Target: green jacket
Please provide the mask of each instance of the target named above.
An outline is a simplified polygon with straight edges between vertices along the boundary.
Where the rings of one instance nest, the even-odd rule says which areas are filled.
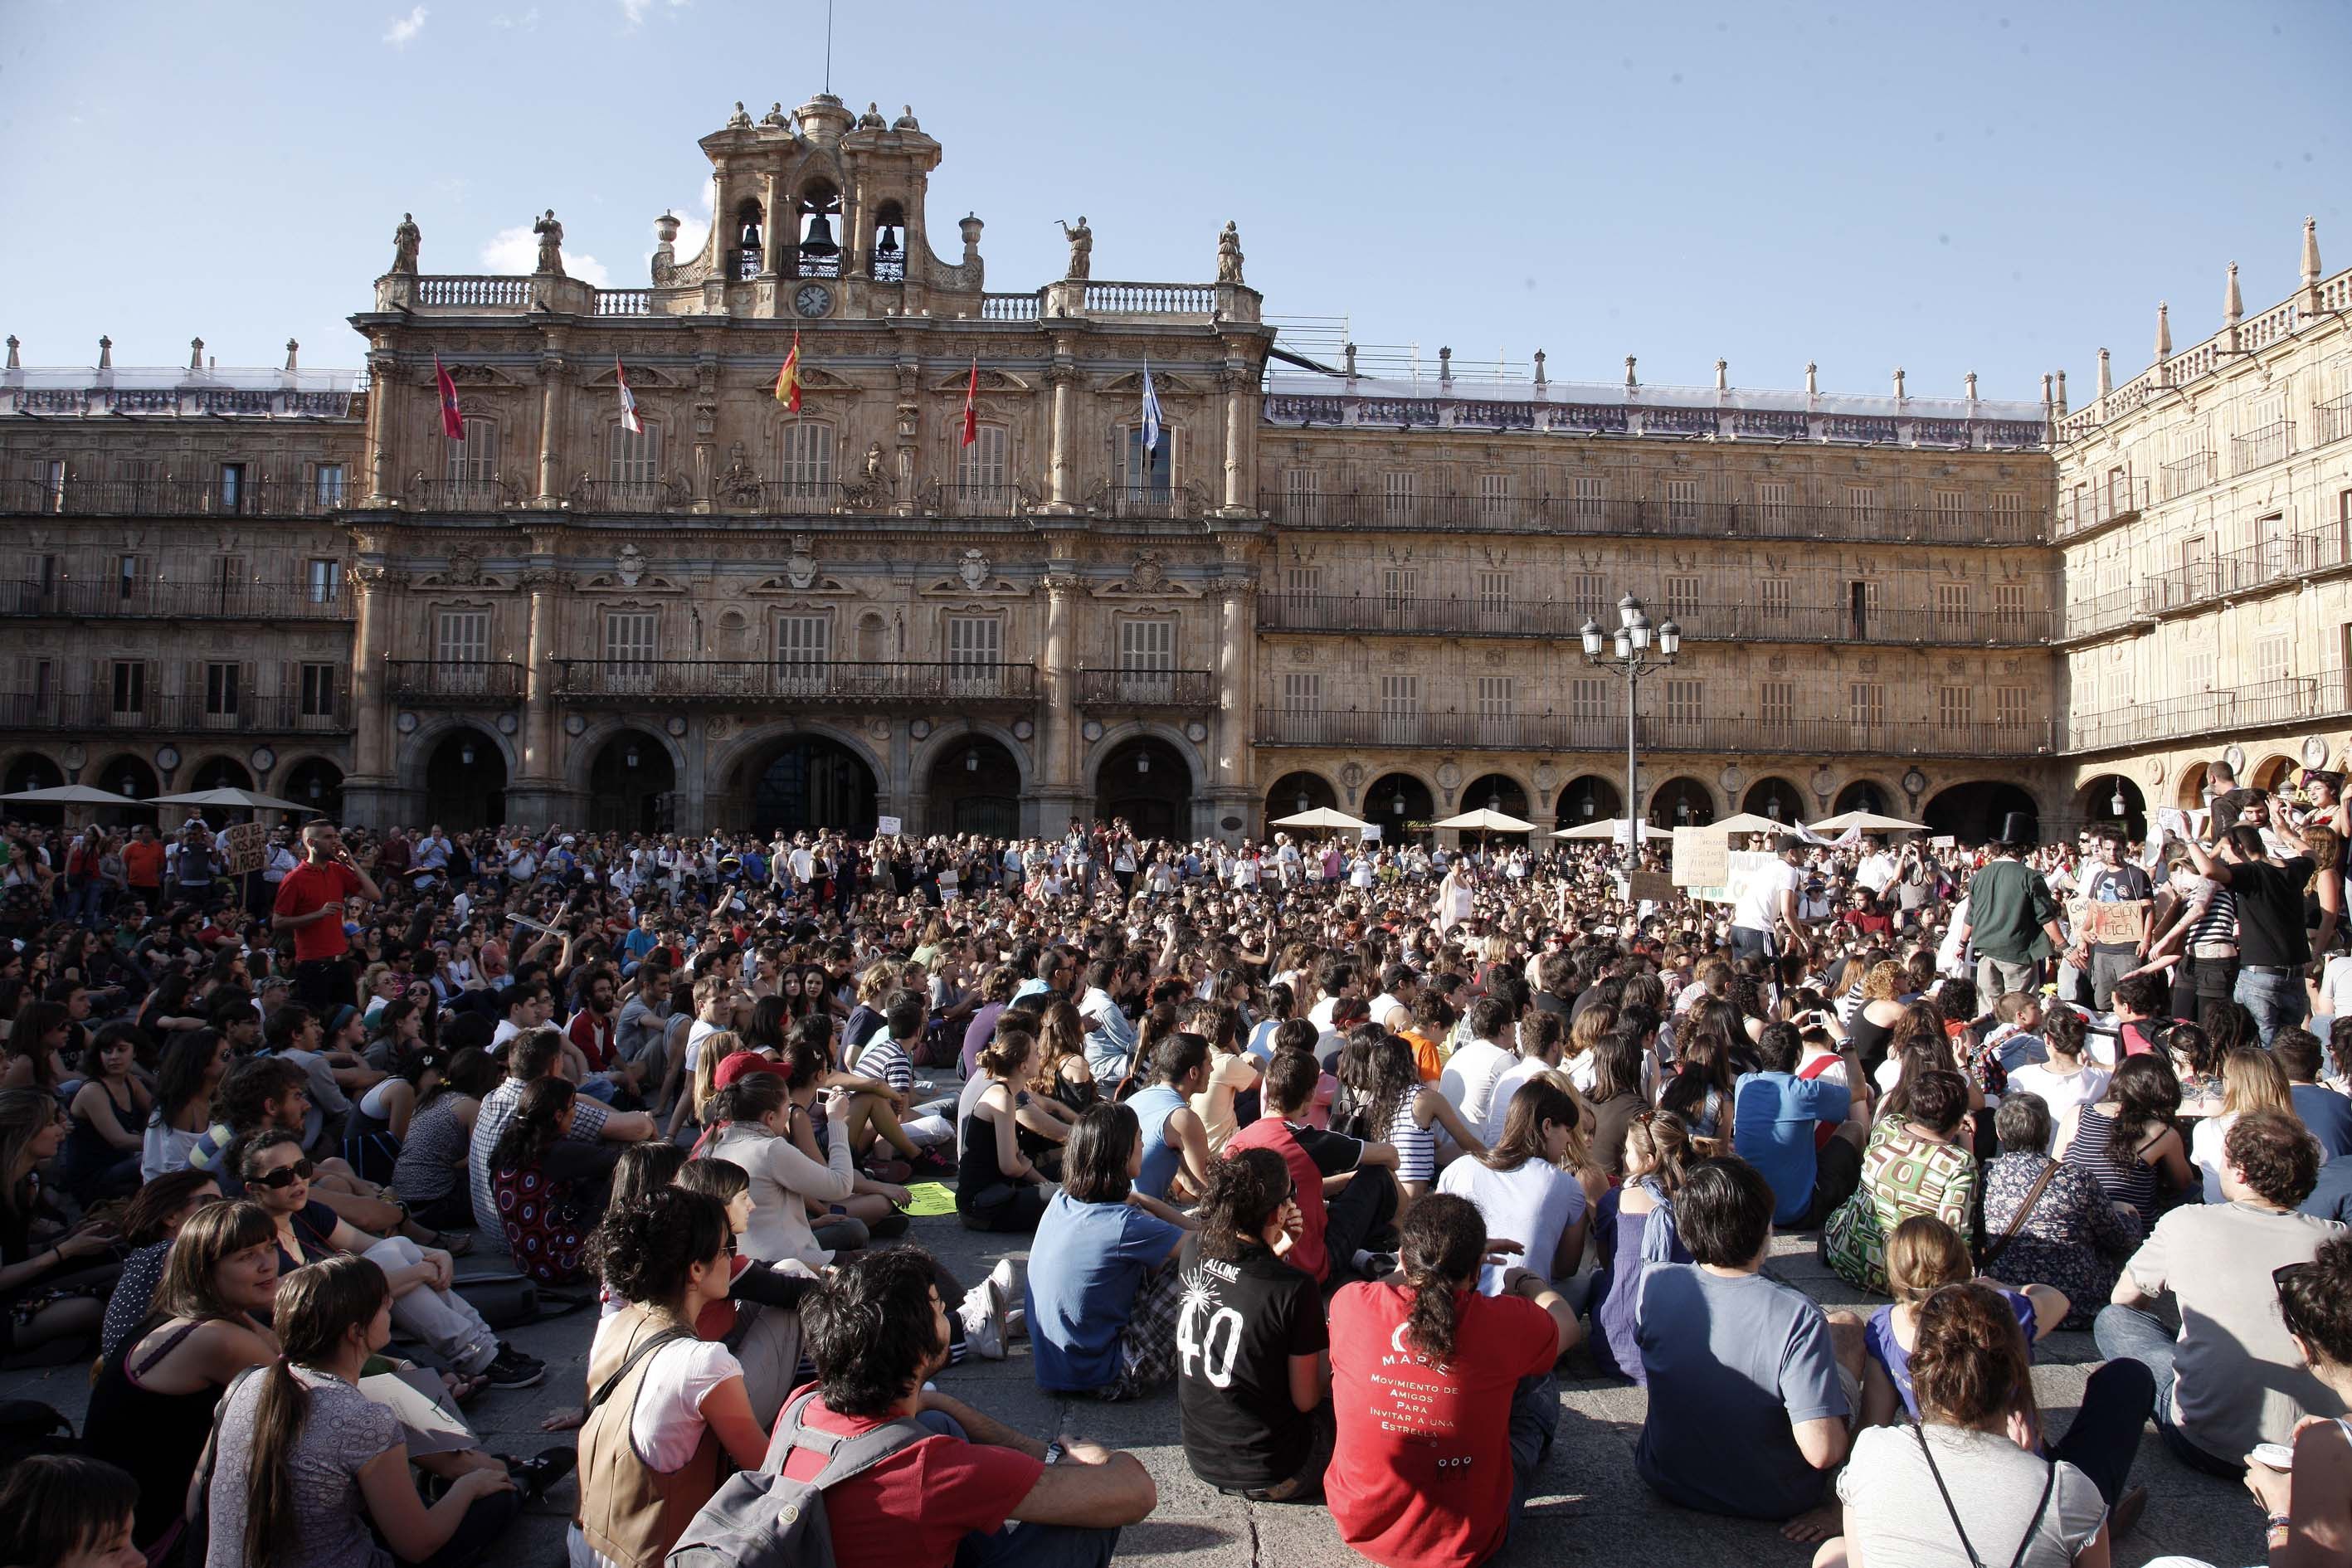
[[[1968,885],[1971,940],[1979,953],[2008,963],[2023,963],[2048,957],[2053,951],[2043,927],[2060,913],[2043,876],[2015,858],[1999,858],[1979,871]]]

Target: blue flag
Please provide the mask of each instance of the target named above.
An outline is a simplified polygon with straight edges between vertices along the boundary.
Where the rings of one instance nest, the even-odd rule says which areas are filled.
[[[1155,450],[1161,433],[1161,411],[1147,361],[1143,372],[1141,442],[1147,455]]]

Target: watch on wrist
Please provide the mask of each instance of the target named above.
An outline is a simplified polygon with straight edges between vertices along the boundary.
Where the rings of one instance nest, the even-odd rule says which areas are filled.
[[[1060,1442],[1056,1440],[1047,1444],[1043,1461],[1047,1466],[1056,1465],[1063,1457],[1066,1450]]]

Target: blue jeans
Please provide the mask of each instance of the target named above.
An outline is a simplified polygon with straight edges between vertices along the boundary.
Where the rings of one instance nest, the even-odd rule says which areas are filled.
[[[1514,1474],[1505,1546],[1515,1533],[1537,1475],[1553,1445],[1559,1414],[1559,1391],[1555,1374],[1549,1372],[1522,1379],[1517,1387],[1509,1415],[1508,1435]]]
[[[2192,1440],[2178,1426],[2174,1404],[2174,1383],[2178,1346],[2176,1333],[2156,1316],[2138,1309],[2111,1304],[2099,1310],[2094,1323],[2095,1341],[2102,1355],[2109,1361],[2129,1359],[2147,1364],[2154,1378],[2154,1420],[2171,1450],[2184,1464],[2207,1474],[2232,1479],[2243,1477],[2243,1466],[2210,1454]]]
[[[970,1531],[958,1548],[954,1568],[1106,1568],[1115,1552],[1120,1530],[1010,1521],[995,1532]],[[917,1416],[919,1424],[963,1441],[966,1436],[960,1424],[941,1411],[925,1411]]]
[[[2233,1000],[2249,1011],[2255,1021],[2263,1046],[2268,1047],[2280,1028],[2300,1026],[2308,1015],[2308,999],[2301,975],[2260,973],[2242,966],[2234,986]]]

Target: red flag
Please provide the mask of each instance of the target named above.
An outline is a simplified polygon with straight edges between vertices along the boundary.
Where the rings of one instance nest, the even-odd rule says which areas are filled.
[[[443,430],[446,437],[452,440],[463,440],[464,428],[456,386],[449,374],[442,365],[436,352],[434,358]]]
[[[972,363],[963,416],[961,445],[970,446],[976,441],[978,427],[976,407],[977,378],[976,353]]]
[[[800,333],[796,328],[793,347],[781,369],[773,389],[774,399],[796,415],[801,409],[802,385],[800,369]]]

